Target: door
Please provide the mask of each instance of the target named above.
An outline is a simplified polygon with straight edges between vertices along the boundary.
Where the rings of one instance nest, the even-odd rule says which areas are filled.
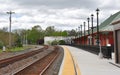
[[[118,58],[118,63],[120,63],[120,30],[118,30],[117,33],[117,41],[116,39],[117,43],[117,49],[118,51],[117,50],[118,54],[117,52]]]

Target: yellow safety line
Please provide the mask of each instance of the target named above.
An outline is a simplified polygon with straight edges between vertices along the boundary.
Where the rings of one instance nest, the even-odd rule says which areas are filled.
[[[65,54],[64,59],[64,63],[62,73],[62,75],[76,75],[75,68],[75,66],[77,71],[78,71],[77,75],[81,75],[80,72],[78,65],[76,65],[76,61],[74,66],[74,62],[72,58],[71,54],[68,49],[67,47],[63,46]]]
[[[72,55],[68,48],[66,47],[71,55],[71,56],[73,59],[75,66],[75,70],[76,68],[77,75],[81,75],[79,67],[76,60]]]

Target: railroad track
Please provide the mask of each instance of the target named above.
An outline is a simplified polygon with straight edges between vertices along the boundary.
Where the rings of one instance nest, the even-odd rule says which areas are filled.
[[[2,73],[0,73],[0,75],[41,75],[45,72],[47,71],[47,70],[54,61],[58,56],[59,55],[59,51],[58,48],[60,47],[54,46],[56,47],[49,48],[49,46],[43,46],[45,47],[38,50],[32,51],[24,54],[18,55],[14,57],[7,58],[7,59],[0,60],[0,70],[1,70],[0,72],[4,72]],[[35,61],[30,64],[27,65],[27,66],[24,64],[26,66],[16,70],[16,67],[12,66],[14,67],[11,66],[12,64],[16,66],[15,62],[16,63],[17,61],[17,67],[22,67],[19,65],[19,61],[25,60],[29,58],[33,58],[31,59],[35,58]],[[28,62],[30,61],[26,61],[24,62]],[[40,55],[40,59],[39,57]],[[7,67],[7,71],[6,69]],[[12,71],[9,71],[10,70]]]
[[[42,52],[40,51],[44,50],[48,48],[48,46],[43,46],[45,47],[38,50],[33,51],[19,55],[12,57],[0,60],[0,68],[7,66],[10,64],[14,63],[15,62],[29,57],[36,54]]]
[[[20,71],[15,74],[16,75],[43,75],[45,71],[47,71],[51,65],[55,60],[58,56],[59,55],[59,51],[56,49],[43,58],[34,63]]]

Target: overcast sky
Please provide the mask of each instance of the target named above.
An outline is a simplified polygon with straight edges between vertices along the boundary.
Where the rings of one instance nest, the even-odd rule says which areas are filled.
[[[87,22],[87,18],[90,17],[91,14],[94,14],[94,25],[96,25],[96,8],[99,8],[100,10],[99,15],[100,23],[102,22],[111,15],[119,11],[120,7],[120,0],[0,0],[0,28],[7,27],[9,27],[9,15],[5,12],[12,11],[16,13],[12,15],[12,30],[15,29],[25,28],[27,29],[32,27],[35,25],[39,25],[44,29],[48,26],[54,26],[59,30],[68,30],[77,28],[79,25],[83,24],[84,21]]]

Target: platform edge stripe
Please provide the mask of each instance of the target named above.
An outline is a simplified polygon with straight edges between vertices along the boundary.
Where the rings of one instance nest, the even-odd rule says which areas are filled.
[[[63,65],[62,75],[76,75],[75,72],[74,66],[74,62],[73,61],[70,53],[67,47],[66,46],[62,46],[64,49],[65,53],[65,57],[64,64],[63,63],[64,67]]]
[[[74,57],[73,55],[72,57],[72,54],[67,47],[66,47],[68,50],[70,54],[73,61],[75,73],[75,75],[81,75],[79,67]]]

